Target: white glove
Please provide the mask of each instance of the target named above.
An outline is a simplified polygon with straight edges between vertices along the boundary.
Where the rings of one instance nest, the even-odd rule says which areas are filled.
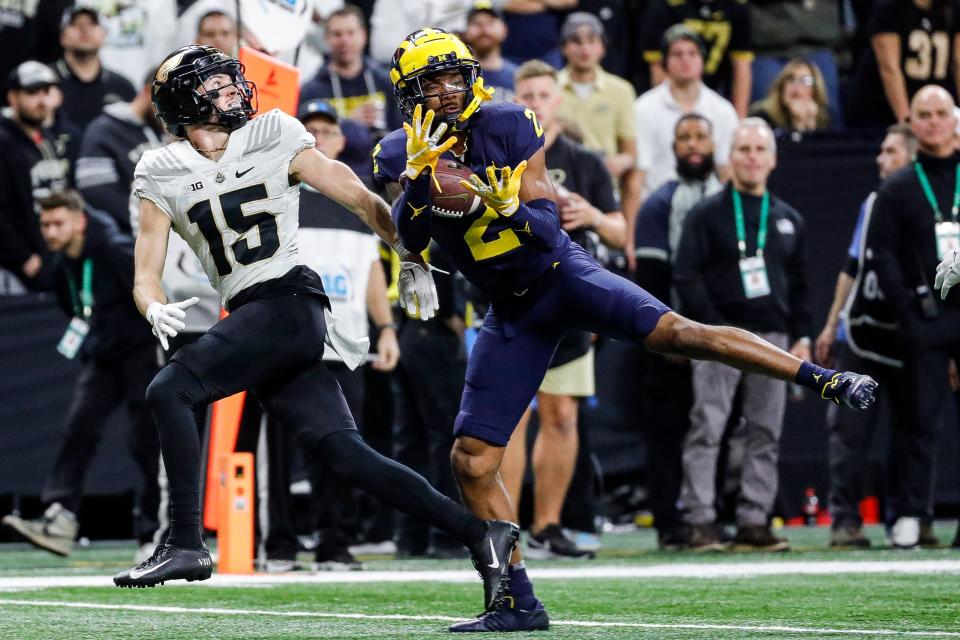
[[[439,308],[438,296],[433,277],[429,270],[414,262],[405,261],[400,263],[400,270],[398,280],[398,289],[400,302],[409,317],[414,318],[418,317],[422,320],[427,320],[435,316],[436,312]]]
[[[952,287],[960,282],[960,250],[955,249],[947,254],[937,267],[934,286],[941,291],[941,298],[945,300],[949,291]]]
[[[163,349],[168,350],[168,338],[174,337],[185,328],[184,319],[186,315],[186,309],[198,303],[199,297],[192,297],[181,302],[165,304],[155,301],[148,306],[146,313],[146,319],[152,324],[152,332],[158,339]]]

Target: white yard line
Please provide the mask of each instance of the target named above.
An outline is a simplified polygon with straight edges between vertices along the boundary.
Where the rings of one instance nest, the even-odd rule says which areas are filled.
[[[61,609],[66,608],[183,614],[209,614],[229,616],[263,616],[289,618],[346,619],[358,620],[400,621],[455,622],[461,619],[447,616],[389,615],[374,615],[368,614],[214,608],[197,608],[165,606],[128,605],[36,600],[10,600],[0,598],[0,607],[47,607]],[[960,637],[960,632],[935,630],[857,629],[845,629],[810,627],[746,625],[643,623],[633,622],[603,622],[554,620],[550,623],[555,626],[566,626],[604,628],[667,629],[738,631],[762,634],[777,633],[790,633],[814,635],[886,636],[899,637]]]
[[[697,564],[670,564],[639,566],[577,566],[573,567],[530,569],[531,577],[538,580],[683,578],[710,579],[784,575],[862,574],[960,574],[960,560],[815,561],[803,561]],[[392,570],[394,571],[294,572],[279,574],[214,574],[211,579],[198,583],[174,581],[168,585],[200,585],[218,587],[238,587],[303,584],[402,582],[431,582],[464,583],[477,581],[477,573],[466,570]],[[0,591],[65,587],[112,586],[111,576],[74,576],[28,576],[0,578]]]

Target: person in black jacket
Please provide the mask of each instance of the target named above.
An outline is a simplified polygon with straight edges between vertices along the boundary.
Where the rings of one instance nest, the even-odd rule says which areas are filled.
[[[960,200],[960,155],[954,149],[954,131],[957,124],[952,96],[942,87],[929,85],[918,90],[911,103],[911,126],[919,144],[915,161],[891,175],[878,189],[867,239],[867,250],[873,252],[880,288],[899,319],[904,358],[903,379],[907,385],[908,419],[895,421],[891,446],[902,462],[891,481],[896,490],[889,511],[893,512],[890,540],[896,548],[914,548],[919,542],[921,520],[928,515],[933,479],[938,419],[947,395],[947,370],[950,357],[960,357],[960,300],[957,296],[941,301],[932,292],[938,261],[960,247],[958,204]]]
[[[90,123],[101,114],[105,106],[118,102],[128,102],[134,98],[136,91],[130,81],[118,73],[104,67],[99,56],[106,38],[106,31],[100,23],[96,8],[81,5],[70,8],[64,14],[61,27],[60,42],[64,50],[64,56],[54,64],[54,68],[60,79],[60,88],[64,97],[63,111],[66,118],[81,130],[85,130]]]
[[[690,210],[685,221],[674,267],[674,280],[684,315],[703,323],[731,325],[752,331],[804,361],[810,359],[811,320],[807,298],[803,220],[794,209],[766,191],[767,180],[776,163],[775,136],[767,123],[759,118],[745,118],[735,130],[731,152],[732,182],[720,193],[705,200]],[[741,408],[747,431],[736,512],[737,534],[735,545],[747,549],[778,551],[790,548],[787,541],[772,534],[767,524],[778,488],[777,459],[787,392],[784,382],[733,369],[723,364],[693,360],[692,367],[694,402],[683,454],[684,476],[681,497],[691,529],[689,547],[702,550],[720,549],[720,540],[715,528],[715,477],[720,442],[729,418],[738,387],[744,388]]]
[[[52,257],[54,287],[59,304],[72,319],[57,349],[63,356],[83,362],[68,415],[64,438],[51,474],[47,477],[41,497],[47,508],[43,516],[29,521],[9,514],[2,522],[38,547],[66,556],[71,552],[78,529],[77,516],[85,478],[109,414],[124,400],[133,423],[128,445],[143,475],[143,485],[138,497],[137,535],[142,546],[148,546],[157,527],[159,454],[158,433],[145,403],[146,388],[158,370],[156,350],[149,326],[141,321],[131,295],[133,284],[133,239],[121,233],[109,216],[86,208],[78,192],[69,189],[41,199],[40,227]]]
[[[76,168],[76,186],[86,201],[92,208],[109,213],[125,233],[131,233],[130,200],[135,166],[144,151],[162,146],[163,128],[156,116],[152,103],[151,90],[155,69],[151,69],[146,76],[140,91],[131,102],[117,102],[106,106],[104,113],[93,120],[84,132]]]
[[[57,150],[54,138],[44,126],[53,114],[53,104],[50,98],[51,88],[57,86],[57,78],[49,68],[37,61],[27,61],[18,66],[9,76],[7,97],[11,110],[9,117],[0,116],[0,193],[0,266],[16,275],[26,287],[33,290],[49,289],[50,283],[49,254],[40,233],[34,201],[68,186],[69,163]]]

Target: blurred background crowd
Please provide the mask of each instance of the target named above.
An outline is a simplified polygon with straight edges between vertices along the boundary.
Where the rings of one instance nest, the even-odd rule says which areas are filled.
[[[199,42],[233,54],[242,46],[268,54],[300,70],[297,114],[323,153],[346,163],[372,187],[378,139],[401,124],[388,73],[393,52],[405,35],[427,25],[458,33],[473,50],[496,101],[515,101],[532,110],[543,129],[564,228],[602,262],[696,320],[748,327],[804,358],[870,372],[889,388],[899,387],[917,352],[929,353],[925,414],[894,392],[870,415],[851,418],[805,398],[802,389],[648,354],[638,347],[578,334],[565,339],[505,461],[504,479],[519,509],[531,554],[590,557],[611,526],[655,526],[661,548],[718,551],[728,548],[729,524],[760,527],[754,548],[777,552],[790,546],[768,528],[774,519],[831,525],[835,546],[867,546],[862,523],[886,523],[894,547],[937,546],[930,526],[935,515],[953,515],[959,502],[954,345],[895,344],[897,312],[886,320],[864,243],[863,217],[880,180],[903,169],[935,142],[911,120],[911,99],[925,85],[937,85],[955,98],[960,76],[960,4],[947,0],[373,0],[345,4],[338,0],[0,0],[0,388],[0,512],[14,531],[41,530],[55,553],[69,553],[77,537],[137,537],[145,554],[163,527],[163,473],[142,392],[164,357],[126,295],[130,288],[137,205],[131,191],[134,167],[144,151],[170,142],[151,106],[150,87],[157,64],[176,47]],[[301,197],[301,254],[322,276],[335,308],[359,332],[370,333],[376,355],[356,373],[331,362],[365,438],[379,450],[422,472],[433,484],[456,499],[448,452],[472,336],[487,304],[460,276],[440,277],[441,317],[427,322],[406,319],[395,306],[396,260],[335,203],[304,187]],[[466,553],[441,535],[326,481],[321,470],[305,469],[294,444],[248,401],[243,411],[236,449],[257,452],[260,556],[266,570],[295,569],[298,550],[311,549],[319,565],[357,568],[357,546],[409,556],[457,557]],[[714,206],[730,178],[758,168],[770,201],[769,290],[760,304],[716,256],[726,239],[715,221],[736,212]],[[187,247],[172,237],[164,285],[177,299],[198,294],[184,341],[208,329],[219,315],[219,304]],[[770,126],[777,140],[754,155],[738,146],[746,131]],[[69,318],[91,319],[91,335],[71,354]],[[943,98],[929,109],[953,121],[953,102]],[[432,249],[431,261],[448,270],[442,251]],[[198,427],[208,434],[208,416],[198,416]]]

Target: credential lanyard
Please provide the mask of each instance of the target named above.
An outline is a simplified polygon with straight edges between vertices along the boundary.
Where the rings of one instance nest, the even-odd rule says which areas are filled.
[[[943,217],[938,203],[924,169],[920,163],[915,161],[913,164],[915,172],[921,185],[923,191],[930,205],[933,210],[935,219],[938,223],[943,221]],[[955,171],[955,178],[954,193],[951,212],[951,222],[956,222],[960,208],[960,163],[957,163]]]
[[[739,253],[742,259],[746,258],[746,236],[743,209],[741,197],[738,191],[734,188],[732,191],[732,195]],[[756,256],[762,257],[765,246],[767,234],[767,224],[769,212],[769,193],[765,191],[762,197],[761,204],[759,226],[757,238],[757,249]]]
[[[93,300],[92,287],[92,280],[93,266],[91,257],[84,260],[82,268],[82,283],[79,295],[72,275],[68,272],[67,279],[74,308],[79,317],[82,313],[83,320],[89,320],[92,313]]]

